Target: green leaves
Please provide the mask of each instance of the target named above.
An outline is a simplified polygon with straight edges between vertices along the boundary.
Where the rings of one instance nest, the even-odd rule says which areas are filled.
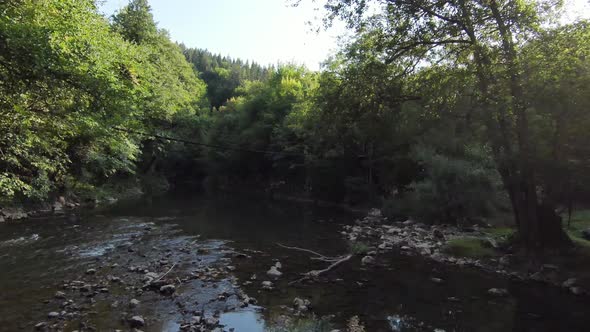
[[[134,1],[120,13],[112,29],[106,19],[98,13],[93,0],[53,0],[41,1],[27,0],[13,1],[0,3],[0,72],[0,131],[7,134],[0,138],[0,169],[4,186],[0,200],[24,199],[28,198],[43,199],[52,192],[61,190],[66,177],[74,176],[80,180],[99,185],[115,176],[133,174],[140,154],[141,141],[136,137],[114,131],[114,127],[154,130],[164,123],[172,121],[176,113],[198,114],[206,86],[197,77],[178,47],[162,32],[158,32],[146,1]]]

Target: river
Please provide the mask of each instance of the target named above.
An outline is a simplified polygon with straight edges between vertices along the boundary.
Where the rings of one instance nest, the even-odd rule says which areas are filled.
[[[341,225],[352,223],[357,216],[338,210],[291,203],[269,202],[255,198],[171,196],[121,203],[107,209],[75,212],[36,218],[21,222],[0,224],[0,331],[32,331],[39,322],[47,323],[42,329],[72,331],[93,330],[98,331],[129,330],[129,315],[140,315],[146,319],[142,331],[178,331],[183,323],[195,315],[218,316],[224,331],[256,332],[285,330],[318,331],[345,330],[352,317],[357,316],[368,332],[381,331],[590,331],[590,302],[584,297],[577,297],[557,288],[496,278],[474,270],[443,266],[421,258],[393,254],[378,266],[362,267],[357,257],[328,273],[320,282],[289,284],[309,270],[325,267],[325,263],[311,260],[307,254],[279,247],[278,243],[314,250],[326,255],[339,255],[350,251],[340,234]],[[177,281],[174,296],[167,296],[135,286],[148,270]],[[261,282],[269,279],[265,272],[279,260],[283,276],[273,282],[273,290],[262,289]],[[295,297],[310,300],[311,313],[300,314],[291,309]],[[490,298],[485,291],[493,287],[509,289],[510,297]],[[244,306],[237,294],[245,294],[257,300],[256,304]],[[132,297],[141,303],[132,307],[128,304]],[[433,277],[443,279],[441,283],[431,282]],[[49,312],[59,315],[48,319]]]

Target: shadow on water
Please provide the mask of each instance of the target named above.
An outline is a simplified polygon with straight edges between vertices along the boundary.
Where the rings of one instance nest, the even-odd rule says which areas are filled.
[[[357,259],[330,273],[327,281],[314,284],[287,285],[302,273],[324,266],[310,260],[307,255],[277,247],[279,243],[312,249],[328,255],[342,254],[349,250],[339,234],[340,224],[352,222],[355,217],[345,212],[290,203],[271,203],[253,198],[224,198],[167,196],[149,201],[126,202],[104,211],[72,216],[42,218],[15,224],[0,224],[0,331],[12,331],[31,327],[30,323],[43,319],[49,310],[44,300],[51,298],[64,279],[73,279],[82,271],[108,253],[132,241],[145,226],[153,225],[163,232],[143,240],[146,245],[168,245],[198,236],[204,241],[224,240],[210,247],[222,253],[225,247],[252,254],[250,259],[233,259],[231,263],[238,268],[233,272],[237,282],[248,295],[256,298],[263,310],[251,307],[221,314],[221,323],[238,331],[254,332],[271,330],[291,305],[295,297],[310,299],[316,317],[328,317],[332,328],[343,328],[352,316],[358,315],[368,331],[488,331],[588,331],[590,324],[590,302],[585,298],[572,296],[561,290],[540,285],[511,282],[471,270],[443,266],[420,258],[393,254],[385,259],[385,264],[365,270]],[[145,326],[146,331],[178,331],[180,315],[166,315],[173,304],[153,297],[148,314],[157,316],[159,324]],[[282,263],[283,276],[272,291],[261,290],[260,282],[267,279],[265,272],[277,259]],[[201,302],[206,295],[199,284],[183,293],[187,303]],[[118,310],[106,305],[96,319],[106,321],[96,325],[111,328],[108,322]],[[487,288],[508,288],[511,296],[504,298],[492,298],[487,295]],[[432,277],[444,279],[443,283],[432,283]],[[211,262],[222,260],[221,255],[212,256]],[[257,275],[257,280],[250,280],[253,274]]]

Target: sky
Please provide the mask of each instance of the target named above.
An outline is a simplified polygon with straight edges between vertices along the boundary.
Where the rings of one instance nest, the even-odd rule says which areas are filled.
[[[159,27],[168,30],[174,41],[183,43],[189,47],[205,48],[214,53],[257,62],[264,65],[292,62],[306,65],[309,69],[318,70],[321,62],[327,59],[331,52],[337,50],[337,36],[345,30],[337,28],[317,33],[311,30],[319,24],[312,26],[306,23],[320,16],[311,1],[302,1],[306,4],[298,7],[289,6],[287,0],[151,0],[150,3],[154,17]],[[109,16],[116,10],[127,4],[127,0],[105,0],[101,10]]]
[[[346,31],[341,25],[319,33],[311,31],[319,26],[318,17],[322,18],[322,12],[315,9],[319,6],[311,0],[303,0],[299,7],[288,6],[294,0],[150,0],[153,13],[159,27],[168,30],[174,41],[183,43],[189,47],[205,48],[212,52],[252,61],[265,65],[292,62],[305,65],[312,70],[318,70],[321,62],[325,60],[338,49],[337,37]],[[580,17],[590,17],[590,0],[565,0],[567,11],[565,21],[570,21]],[[111,15],[118,9],[127,4],[128,0],[98,0],[103,2],[101,10],[107,15]],[[315,22],[311,27],[309,21]]]

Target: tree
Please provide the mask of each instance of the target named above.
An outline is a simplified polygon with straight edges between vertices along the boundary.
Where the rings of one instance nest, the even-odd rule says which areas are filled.
[[[473,72],[477,82],[477,106],[472,114],[467,114],[467,121],[470,126],[478,125],[472,119],[479,118],[486,127],[485,138],[491,145],[498,170],[510,199],[520,239],[527,248],[534,250],[563,247],[571,242],[561,228],[560,218],[556,215],[554,203],[538,194],[539,165],[535,163],[534,153],[537,147],[531,134],[530,111],[525,94],[522,73],[522,60],[518,48],[529,36],[534,36],[543,18],[541,9],[550,7],[547,2],[496,0],[476,1],[454,0],[378,0],[374,1],[356,0],[328,0],[325,6],[329,12],[327,22],[339,17],[345,20],[349,26],[360,32],[370,30],[379,30],[379,38],[375,45],[388,63],[402,63],[411,71],[420,71],[424,64],[444,63],[458,68],[467,67]],[[371,5],[381,9],[378,15],[371,16],[367,14]]]
[[[128,5],[123,8],[120,12],[113,16],[112,22],[113,28],[127,40],[139,44],[144,42],[148,42],[157,36],[157,28],[151,12],[151,8],[148,3],[148,0],[131,0]]]

